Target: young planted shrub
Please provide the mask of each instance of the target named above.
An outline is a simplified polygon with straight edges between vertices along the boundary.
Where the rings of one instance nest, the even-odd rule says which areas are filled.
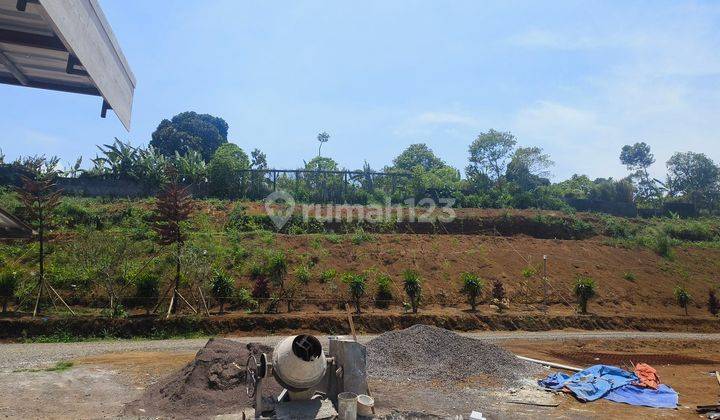
[[[345,273],[343,277],[342,281],[348,285],[349,292],[353,302],[356,309],[356,313],[361,314],[361,306],[360,308],[361,299],[364,295],[366,290],[366,276],[363,274]]]
[[[213,273],[212,284],[212,295],[219,304],[220,315],[224,313],[224,305],[228,299],[233,297],[235,290],[234,282],[232,280],[225,272],[217,270]]]
[[[583,314],[587,313],[587,306],[588,302],[591,298],[595,296],[596,292],[596,284],[592,278],[584,276],[578,276],[574,285],[574,292],[579,302],[580,309]]]
[[[158,276],[153,273],[142,273],[135,278],[135,284],[136,288],[135,292],[135,296],[142,304],[146,311],[146,315],[150,314],[151,309],[159,297],[159,292],[160,280]]]
[[[296,268],[295,272],[295,276],[298,281],[304,285],[306,285],[309,283],[311,275],[310,271],[308,267],[303,265]]]
[[[684,309],[686,317],[688,314],[688,306],[692,298],[688,292],[687,292],[683,286],[677,285],[674,290],[674,294],[676,302],[680,307]]]
[[[264,277],[256,277],[255,280],[252,293],[253,298],[258,299],[268,299],[270,296],[269,285],[269,281]]]
[[[393,298],[392,293],[392,282],[390,276],[386,274],[379,274],[376,280],[377,289],[375,299],[375,307],[382,309],[387,309],[389,306]]]
[[[500,279],[495,279],[493,282],[491,294],[492,296],[493,302],[497,307],[498,312],[502,312],[506,305],[507,305],[506,296],[503,283]]]
[[[325,283],[333,281],[336,277],[338,272],[334,269],[328,269],[324,271],[320,274],[319,282],[320,281],[321,283]]]
[[[403,274],[404,282],[404,289],[407,295],[410,300],[410,304],[412,308],[413,313],[416,314],[418,309],[419,304],[421,299],[421,294],[422,288],[421,283],[421,279],[419,275],[416,271],[412,270],[406,270]]]
[[[6,271],[0,272],[0,300],[2,300],[2,313],[6,313],[9,301],[13,298],[19,283],[19,273],[16,271],[4,270]]]
[[[253,297],[251,292],[245,288],[241,288],[243,287],[237,289],[234,295],[234,301],[235,305],[241,309],[252,311],[256,310],[258,307],[258,303]]]
[[[708,308],[709,312],[713,315],[718,315],[719,312],[720,314],[720,301],[719,301],[717,296],[715,290],[711,288],[708,292]]]
[[[461,274],[460,278],[462,283],[462,288],[460,292],[466,295],[472,311],[475,312],[477,304],[477,298],[481,295],[484,284],[480,277],[472,273],[465,272]]]

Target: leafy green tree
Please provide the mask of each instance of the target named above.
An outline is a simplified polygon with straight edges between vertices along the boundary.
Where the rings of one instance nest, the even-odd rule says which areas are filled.
[[[412,144],[393,160],[394,168],[406,171],[413,171],[413,168],[420,167],[425,171],[429,171],[441,168],[445,166],[445,162],[436,156],[430,148],[425,143],[421,143],[417,144]]]
[[[413,313],[417,313],[418,308],[421,298],[422,288],[420,274],[413,270],[405,270],[403,274],[404,280],[404,289],[407,295],[410,300],[410,304],[412,308]]]
[[[159,297],[160,293],[159,289],[160,285],[160,278],[154,273],[148,272],[139,274],[135,279],[136,292],[135,293],[136,298],[142,302],[146,310],[146,315],[149,315],[152,307]]]
[[[17,271],[7,269],[0,272],[0,298],[2,301],[2,313],[6,313],[9,301],[13,298],[19,283],[19,279],[20,275]]]
[[[585,276],[578,276],[574,285],[574,292],[579,301],[580,310],[583,314],[587,313],[587,306],[588,302],[591,298],[595,296],[596,292],[596,284],[592,278]]]
[[[677,303],[680,307],[684,309],[686,317],[688,314],[688,306],[692,298],[691,296],[683,286],[677,285],[674,290],[674,295]]]
[[[475,312],[477,304],[477,298],[481,295],[484,284],[480,277],[476,275],[471,273],[466,272],[461,274],[460,278],[462,283],[462,287],[461,292],[467,296],[472,311]]]
[[[517,142],[514,135],[509,132],[500,132],[492,129],[487,132],[482,133],[473,141],[469,147],[469,160],[470,164],[466,169],[467,178],[474,178],[481,174],[485,175],[495,182],[499,182],[506,169],[506,165]]]
[[[317,139],[319,143],[318,156],[319,158],[321,155],[321,149],[323,144],[328,142],[330,138],[330,135],[326,132],[322,131],[324,132],[319,133],[317,137]]]
[[[210,192],[214,195],[224,198],[235,198],[242,194],[244,181],[245,177],[241,171],[250,168],[250,162],[248,157],[240,147],[232,143],[225,143],[217,149],[209,163],[207,171],[209,180]]]
[[[212,295],[219,304],[220,315],[224,313],[224,305],[229,298],[232,298],[235,292],[235,286],[233,280],[223,271],[217,270],[213,272],[212,283]]]
[[[667,162],[668,173],[667,178],[667,185],[670,196],[681,196],[688,199],[700,208],[711,209],[717,204],[720,185],[720,170],[711,159],[701,153],[686,152],[688,153],[675,153]]]
[[[176,152],[183,155],[192,150],[200,152],[205,160],[209,160],[222,144],[227,143],[228,125],[222,118],[206,114],[198,114],[194,112],[184,112],[174,116],[171,120],[163,119],[153,134],[149,145],[156,148],[168,158],[172,158]]]
[[[335,171],[339,170],[337,162],[331,158],[327,157],[315,157],[305,164],[305,170],[316,171],[314,170],[327,171]]]
[[[548,154],[543,153],[542,149],[538,147],[520,147],[515,150],[506,169],[506,178],[510,181],[516,183],[522,191],[528,191],[542,185],[549,185],[550,181],[546,179],[550,174],[550,169],[554,164]]]
[[[251,169],[268,169],[267,155],[260,150],[256,148],[251,151]]]
[[[342,281],[347,285],[356,310],[356,313],[361,314],[361,298],[365,295],[366,289],[366,276],[362,274],[347,273],[343,275]]]
[[[625,165],[629,171],[634,171],[629,177],[636,182],[637,190],[637,197],[642,201],[657,201],[661,196],[661,190],[656,180],[652,179],[648,173],[648,169],[655,161],[654,155],[651,152],[650,146],[643,142],[639,142],[632,145],[624,145],[621,151],[620,158],[621,163]]]
[[[116,178],[123,179],[138,179],[138,169],[137,167],[139,155],[138,148],[134,147],[128,142],[124,142],[115,137],[113,144],[98,145],[97,147],[103,156],[97,156],[93,161],[96,167],[96,172],[109,175]]]

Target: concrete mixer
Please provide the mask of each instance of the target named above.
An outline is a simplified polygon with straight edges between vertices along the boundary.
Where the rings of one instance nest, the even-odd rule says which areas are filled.
[[[295,335],[282,340],[274,347],[271,359],[267,354],[251,354],[246,362],[246,389],[248,397],[254,399],[255,418],[287,418],[288,414],[295,418],[332,418],[338,415],[338,404],[342,405],[344,393],[367,394],[368,390],[365,368],[366,364],[366,351],[364,346],[354,341],[330,338],[327,357],[318,338],[311,335]],[[262,395],[263,381],[272,376],[284,389],[276,398],[272,406],[264,406]],[[346,417],[342,411],[339,418]]]

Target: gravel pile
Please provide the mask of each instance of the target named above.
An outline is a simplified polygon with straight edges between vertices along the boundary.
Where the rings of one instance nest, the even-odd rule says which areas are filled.
[[[497,380],[499,386],[530,378],[539,370],[537,366],[517,359],[514,354],[498,346],[487,342],[461,336],[448,330],[426,325],[414,325],[404,330],[387,332],[370,341],[367,345],[368,375],[373,378],[402,381],[413,380],[459,380],[480,375],[486,375]]]
[[[247,397],[245,382],[245,365],[249,354],[263,352],[271,356],[272,348],[252,343],[246,345],[226,339],[210,339],[205,346],[196,354],[196,358],[179,371],[172,374],[155,384],[150,386],[139,399],[126,405],[124,414],[132,416],[155,416],[179,418],[193,418],[240,412],[243,408],[252,406],[252,401]],[[280,392],[282,388],[270,377],[264,384],[263,396],[268,398]]]

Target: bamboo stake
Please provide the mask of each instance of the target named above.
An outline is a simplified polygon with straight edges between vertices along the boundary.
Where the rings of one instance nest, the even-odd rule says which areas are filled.
[[[42,280],[39,284],[39,288],[35,304],[34,306],[33,317],[36,317],[37,315],[39,304],[42,292],[43,287],[43,283]]]
[[[58,298],[63,304],[71,313],[74,317],[76,315],[75,313],[70,307],[63,299],[55,289],[49,284],[47,284],[47,288],[48,286],[51,290]]]
[[[173,287],[169,305],[166,316],[166,319],[170,319],[169,318],[171,314],[174,302],[176,291],[177,290]]]
[[[170,290],[172,288],[172,284],[167,287],[151,312],[154,313],[155,313],[165,298],[167,294]]]
[[[176,289],[175,293],[183,300],[183,302],[193,310],[196,315],[198,312],[194,307],[194,306],[189,303],[180,292]]]
[[[539,364],[545,365],[551,367],[567,370],[578,372],[582,371],[583,369],[571,366],[564,365],[556,363],[535,359],[525,357],[516,355],[517,358],[526,361]]]
[[[198,288],[201,299],[207,316],[210,317],[210,315],[208,307],[201,287],[198,284]]]
[[[352,335],[355,342],[357,342],[357,338],[354,324],[351,311],[350,310],[348,303],[346,301],[345,306],[345,308],[347,313]]]

